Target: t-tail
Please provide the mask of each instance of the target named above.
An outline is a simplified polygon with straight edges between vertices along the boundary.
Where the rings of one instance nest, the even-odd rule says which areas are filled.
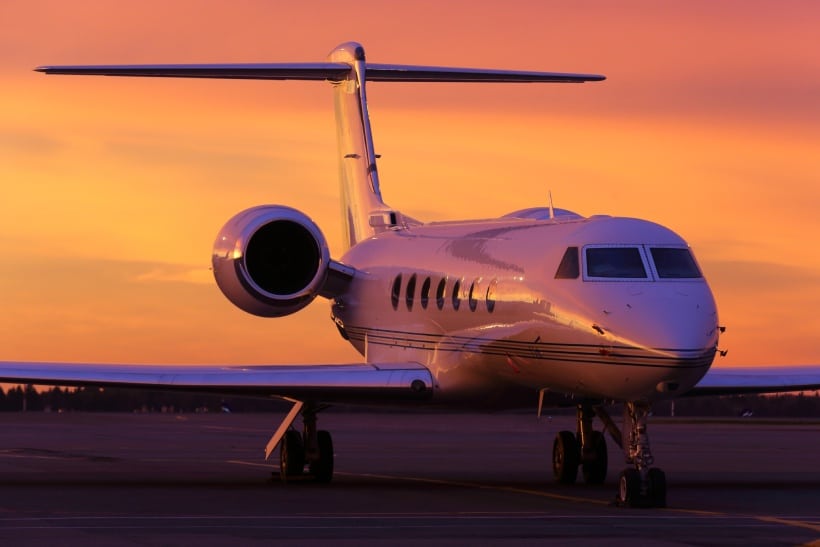
[[[374,235],[376,231],[390,228],[398,223],[397,214],[384,203],[381,194],[374,145],[367,107],[366,88],[367,69],[363,47],[354,41],[339,46],[330,53],[329,60],[350,66],[344,80],[333,82],[337,134],[339,173],[343,226],[346,248],[351,247],[360,241]]]
[[[575,83],[604,80],[602,75],[418,66],[366,63],[363,46],[355,42],[346,42],[332,50],[326,63],[194,64],[62,66],[43,66],[35,70],[49,74],[70,74],[120,76],[284,80],[317,80],[330,82],[334,88],[342,207],[346,248],[380,232],[403,224],[402,216],[386,205],[382,198],[366,99],[366,81],[403,82]]]

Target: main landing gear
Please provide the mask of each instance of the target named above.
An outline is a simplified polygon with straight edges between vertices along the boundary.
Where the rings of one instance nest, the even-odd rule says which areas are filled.
[[[306,466],[308,473],[316,482],[327,483],[332,480],[334,465],[334,456],[332,438],[328,430],[317,430],[317,413],[325,408],[312,403],[305,404],[299,401],[294,401],[294,405],[265,449],[267,458],[278,444],[280,451],[280,469],[279,473],[281,481],[285,484],[289,479],[304,476]],[[301,433],[291,426],[300,410],[302,415],[303,429]]]
[[[553,469],[555,480],[560,483],[567,484],[572,484],[576,482],[579,466],[581,467],[584,481],[589,484],[602,484],[606,478],[608,459],[606,443],[603,433],[592,429],[592,418],[596,415],[595,411],[589,403],[578,404],[577,417],[577,435],[570,431],[562,431],[557,434],[553,446]]]
[[[659,469],[650,467],[653,462],[647,431],[647,418],[650,408],[647,402],[626,402],[624,413],[625,444],[620,430],[602,406],[594,406],[587,401],[577,406],[577,432],[560,431],[554,440],[552,460],[555,480],[560,483],[571,484],[576,482],[579,467],[581,467],[584,480],[587,484],[601,484],[605,481],[607,470],[607,449],[603,432],[592,430],[592,418],[597,415],[603,422],[606,430],[617,444],[624,449],[627,463],[632,465],[620,474],[616,502],[620,505],[635,507],[666,507],[666,485],[665,474]]]

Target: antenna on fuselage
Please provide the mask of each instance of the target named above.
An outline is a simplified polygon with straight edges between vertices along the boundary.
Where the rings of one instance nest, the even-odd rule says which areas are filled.
[[[551,191],[548,191],[549,209],[549,218],[550,220],[554,220],[555,216],[554,211],[553,200],[552,196]]]

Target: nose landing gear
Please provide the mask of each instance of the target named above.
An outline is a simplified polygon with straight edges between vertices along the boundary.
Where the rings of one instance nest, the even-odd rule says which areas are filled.
[[[627,442],[624,447],[627,463],[634,465],[624,470],[620,475],[617,502],[621,505],[633,507],[666,507],[666,482],[665,473],[660,469],[650,467],[655,462],[650,449],[649,437],[647,431],[647,419],[650,408],[649,403],[630,401],[625,404],[624,415],[624,429],[628,428]]]

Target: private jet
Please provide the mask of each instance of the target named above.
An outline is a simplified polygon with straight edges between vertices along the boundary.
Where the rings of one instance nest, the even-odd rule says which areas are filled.
[[[366,82],[581,83],[605,80],[599,75],[367,63],[362,45],[351,41],[334,48],[324,63],[46,66],[35,69],[46,74],[323,81],[331,86],[335,103],[345,251],[332,259],[324,233],[306,213],[284,205],[260,205],[238,213],[217,233],[212,256],[214,279],[225,296],[245,313],[274,318],[296,313],[320,296],[328,300],[334,329],[363,356],[359,363],[302,365],[208,366],[0,362],[0,381],[40,385],[105,386],[209,392],[283,399],[293,404],[265,448],[266,460],[278,447],[281,478],[305,474],[325,483],[333,477],[334,451],[330,432],[318,428],[318,414],[332,404],[489,409],[528,407],[540,414],[546,406],[569,405],[577,409],[577,430],[558,432],[553,442],[552,469],[558,483],[604,483],[608,468],[606,433],[623,451],[627,465],[619,475],[616,499],[625,506],[666,506],[666,474],[655,466],[646,425],[654,401],[694,395],[820,389],[820,367],[709,370],[717,353],[721,327],[713,294],[688,243],[671,229],[647,220],[604,215],[586,217],[551,205],[520,210],[489,219],[422,223],[383,201],[366,97]],[[614,404],[624,409],[621,427],[609,416]]]

